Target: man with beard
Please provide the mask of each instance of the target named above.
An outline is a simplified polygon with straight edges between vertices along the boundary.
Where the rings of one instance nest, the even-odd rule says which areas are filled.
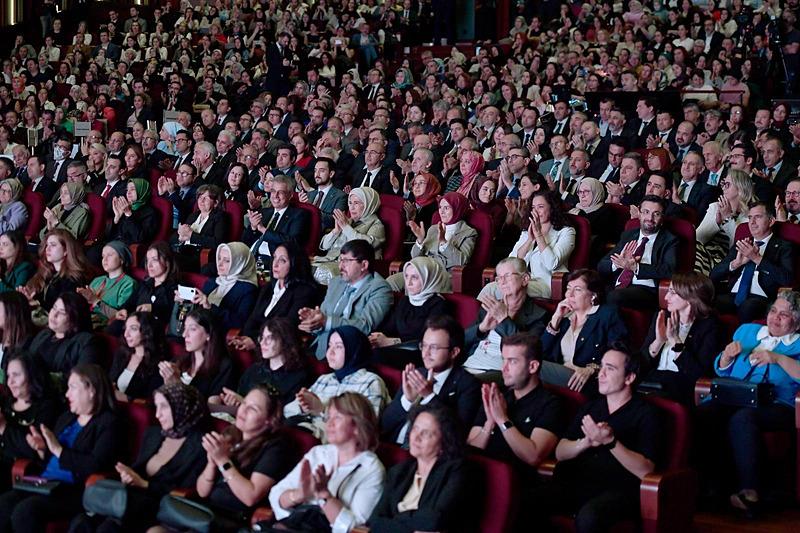
[[[775,202],[776,216],[776,220],[782,222],[789,222],[793,224],[800,224],[800,179],[793,179],[787,186],[783,201],[778,195]]]

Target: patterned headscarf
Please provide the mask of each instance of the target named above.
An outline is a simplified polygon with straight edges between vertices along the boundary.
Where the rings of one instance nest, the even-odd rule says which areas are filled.
[[[154,391],[163,395],[170,406],[172,414],[173,424],[172,428],[162,431],[162,435],[169,438],[183,438],[205,420],[208,413],[207,404],[201,393],[195,388],[179,381],[174,383],[164,385]]]

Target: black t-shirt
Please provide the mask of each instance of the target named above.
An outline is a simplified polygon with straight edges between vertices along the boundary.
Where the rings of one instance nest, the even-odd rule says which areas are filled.
[[[280,435],[269,440],[262,448],[256,459],[246,468],[241,468],[234,460],[233,462],[239,472],[245,477],[249,478],[255,472],[268,476],[277,483],[289,473],[296,463],[293,459],[296,455],[291,450],[287,440],[284,436]],[[215,483],[208,499],[213,506],[236,512],[243,512],[248,510],[248,506],[239,500],[232,492],[228,484],[221,475],[217,475]]]
[[[606,422],[611,426],[615,438],[625,447],[642,455],[655,463],[658,457],[659,429],[658,415],[656,409],[641,398],[634,396],[631,400],[613,413],[609,415],[606,397],[598,398],[581,406],[564,436],[566,439],[575,440],[582,438],[584,434],[581,428],[583,416],[589,414],[596,423]],[[610,489],[629,491],[632,497],[638,498],[640,479],[628,470],[612,455],[611,451],[602,446],[589,449],[571,460],[559,462],[556,471],[556,478],[566,482],[589,497]]]
[[[504,395],[508,405],[508,416],[518,430],[526,437],[530,437],[535,427],[549,431],[558,437],[563,431],[563,422],[561,400],[540,385],[521,398],[516,399],[512,391],[506,391]],[[495,427],[492,431],[485,452],[496,459],[521,463],[508,444],[499,427]],[[486,420],[485,412],[482,408],[478,413],[473,426],[483,426]]]
[[[295,395],[301,388],[309,383],[309,371],[305,368],[289,371],[282,367],[274,371],[269,368],[269,363],[262,359],[249,367],[244,373],[239,382],[238,391],[240,395],[244,396],[257,385],[266,384],[273,386],[279,391],[281,399],[282,405],[290,403],[295,399]]]

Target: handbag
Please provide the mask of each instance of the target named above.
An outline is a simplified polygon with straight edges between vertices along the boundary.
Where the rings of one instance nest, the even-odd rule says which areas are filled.
[[[85,510],[90,514],[99,515],[120,519],[124,518],[128,503],[128,493],[127,488],[121,481],[108,479],[103,479],[98,481],[94,484],[86,488],[83,494],[83,505]]]
[[[48,496],[60,485],[60,481],[49,480],[41,477],[31,476],[23,476],[22,478],[14,482],[13,489],[36,494]]]
[[[318,505],[306,504],[295,507],[290,515],[274,524],[274,526],[266,531],[277,532],[306,533],[327,533],[331,532],[331,527],[327,518],[324,513]]]
[[[208,533],[212,532],[215,515],[211,509],[203,505],[183,497],[173,496],[168,494],[161,499],[157,516],[157,520],[162,524],[180,530],[189,530],[201,533]]]
[[[755,408],[772,404],[775,397],[774,384],[768,382],[769,367],[768,365],[761,382],[756,383],[748,381],[756,367],[752,367],[743,379],[725,378],[712,378],[710,392],[712,400],[725,405],[736,407],[751,407]]]

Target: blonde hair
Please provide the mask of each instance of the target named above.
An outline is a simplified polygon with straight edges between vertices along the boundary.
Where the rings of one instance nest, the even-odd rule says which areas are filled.
[[[378,444],[378,424],[377,417],[371,404],[363,395],[353,392],[345,392],[333,398],[329,401],[328,408],[334,407],[340,413],[351,417],[356,430],[356,445],[359,450],[374,450]]]

